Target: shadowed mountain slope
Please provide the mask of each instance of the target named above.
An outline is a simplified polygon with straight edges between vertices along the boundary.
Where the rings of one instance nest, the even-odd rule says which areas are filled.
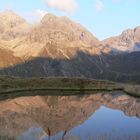
[[[15,66],[3,69],[0,70],[0,74],[3,75],[11,75],[25,77],[61,77],[59,76],[66,77],[84,77],[88,78],[105,79],[116,81],[127,82],[139,82],[140,76],[140,72],[139,74],[140,68],[139,61],[140,57],[140,53],[138,52],[122,54],[118,54],[117,56],[104,54],[100,55],[95,55],[95,56],[87,54],[82,52],[78,52],[76,56],[73,58],[69,60],[70,59],[54,59],[47,57],[38,57],[24,63],[19,64]]]

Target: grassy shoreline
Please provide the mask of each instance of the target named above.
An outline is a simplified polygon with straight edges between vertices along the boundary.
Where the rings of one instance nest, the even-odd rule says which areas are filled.
[[[135,96],[140,97],[140,86],[138,85],[132,85],[117,83],[109,81],[101,80],[86,79],[78,78],[23,78],[4,76],[0,76],[0,99],[7,98],[11,98],[23,96],[30,96],[41,95],[55,95],[59,96],[66,95],[81,95],[87,92],[105,92],[118,91],[122,91],[132,96]]]

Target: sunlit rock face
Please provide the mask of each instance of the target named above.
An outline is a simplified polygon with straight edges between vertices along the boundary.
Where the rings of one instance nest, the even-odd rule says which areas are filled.
[[[0,68],[4,68],[8,67],[13,66],[19,63],[22,63],[23,61],[22,59],[14,55],[14,48],[28,33],[31,29],[31,25],[30,24],[26,22],[26,20],[22,18],[18,15],[15,13],[11,11],[7,11],[0,13]]]
[[[0,13],[0,48],[13,52],[11,54],[7,52],[7,56],[11,57],[11,55],[15,59],[20,58],[20,63],[28,62],[29,61],[39,57],[45,57],[53,59],[64,59],[68,60],[72,59],[76,57],[78,52],[81,52],[86,53],[90,55],[98,55],[102,53],[108,53],[112,50],[108,48],[101,45],[100,41],[95,37],[88,31],[78,23],[73,22],[69,18],[65,17],[58,17],[54,15],[50,14],[46,14],[43,18],[38,24],[34,25],[29,24],[27,21],[18,15],[11,11],[7,11]],[[0,62],[5,64],[0,66],[0,68],[5,68],[5,66],[11,66],[8,62],[2,59],[1,58]],[[17,62],[12,59],[11,60],[11,64],[13,64],[12,66],[18,64]]]
[[[58,17],[54,15],[50,14],[46,14],[38,25],[27,35],[25,40],[21,43],[19,43],[17,47],[14,50],[16,56],[21,56],[27,59],[27,58],[36,57],[47,57],[59,59],[72,59],[77,53],[77,51],[80,51],[89,53],[94,54],[98,54],[102,51],[107,51],[108,53],[109,49],[107,47],[106,50],[105,50],[103,46],[97,47],[101,44],[99,40],[95,37],[83,27],[79,24],[72,21],[69,18],[65,17]],[[20,48],[24,48],[24,51],[21,51]]]
[[[127,52],[140,51],[140,27],[136,27],[135,29],[130,29],[124,31],[124,33],[123,31],[121,35],[114,37],[109,38],[103,41],[104,44],[111,48],[115,49],[116,51]]]
[[[58,46],[59,47],[73,47],[78,46],[78,47],[82,46],[82,45],[86,47],[95,46],[99,44],[100,44],[99,40],[97,39],[89,32],[83,27],[79,24],[72,21],[68,18],[66,17],[58,17],[51,14],[46,14],[41,21],[41,22],[29,35],[27,39],[31,42],[34,43],[36,42],[41,43],[50,43]]]
[[[0,13],[0,39],[7,41],[9,41],[17,38],[21,38],[27,34],[30,28],[30,24],[29,24],[22,18],[13,12],[11,11],[7,11]]]
[[[70,130],[76,126],[83,123],[86,120],[96,111],[102,106],[106,106],[110,108],[122,110],[126,115],[140,117],[140,104],[139,100],[126,95],[108,94],[94,94],[96,95],[78,96],[73,96],[65,97],[67,96],[59,97],[44,96],[28,97],[22,97],[10,100],[1,101],[0,104],[1,108],[0,109],[0,136],[4,136],[15,137],[19,136],[23,133],[29,129],[34,127],[39,128],[41,128],[43,132],[47,135],[54,135],[60,132],[66,132]]]
[[[21,59],[17,57],[14,56],[12,51],[8,50],[4,48],[0,48],[0,68],[6,67],[4,68],[8,67],[13,66],[16,64],[20,63],[21,61]]]
[[[23,58],[27,60],[31,59],[33,57],[43,57],[60,58],[64,58],[68,59],[73,57],[71,56],[75,56],[78,50],[91,52],[91,53],[95,54],[99,54],[101,51],[101,49],[97,47],[100,43],[99,40],[95,37],[83,27],[79,24],[72,21],[66,17],[58,17],[51,14],[46,14],[43,18],[40,23],[36,25],[37,26],[33,25],[32,26],[28,23],[22,18],[13,12],[11,11],[6,11],[2,13],[0,13],[0,31],[1,29],[0,38],[2,43],[3,41],[3,48],[7,45],[7,49],[9,49],[13,52],[15,56]],[[105,51],[109,51],[108,49]]]

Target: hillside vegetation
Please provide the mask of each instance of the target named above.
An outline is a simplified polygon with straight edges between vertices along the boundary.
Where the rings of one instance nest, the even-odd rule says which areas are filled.
[[[91,93],[103,92],[116,91],[116,90],[120,91],[120,90],[132,95],[136,96],[140,96],[140,86],[132,85],[127,85],[108,81],[102,80],[83,79],[81,78],[22,78],[5,76],[1,76],[0,79],[0,99],[8,98],[12,98],[21,96],[25,96],[44,95],[59,95],[57,96],[66,95],[80,95],[88,93],[90,91],[96,91]]]

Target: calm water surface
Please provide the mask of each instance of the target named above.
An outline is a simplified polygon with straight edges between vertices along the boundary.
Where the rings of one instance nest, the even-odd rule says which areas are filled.
[[[16,99],[0,101],[0,135],[2,140],[140,140],[140,99],[131,97],[123,94],[116,93],[114,94],[101,94],[81,96],[65,96],[61,97],[57,96],[46,96],[24,97],[16,98]]]

